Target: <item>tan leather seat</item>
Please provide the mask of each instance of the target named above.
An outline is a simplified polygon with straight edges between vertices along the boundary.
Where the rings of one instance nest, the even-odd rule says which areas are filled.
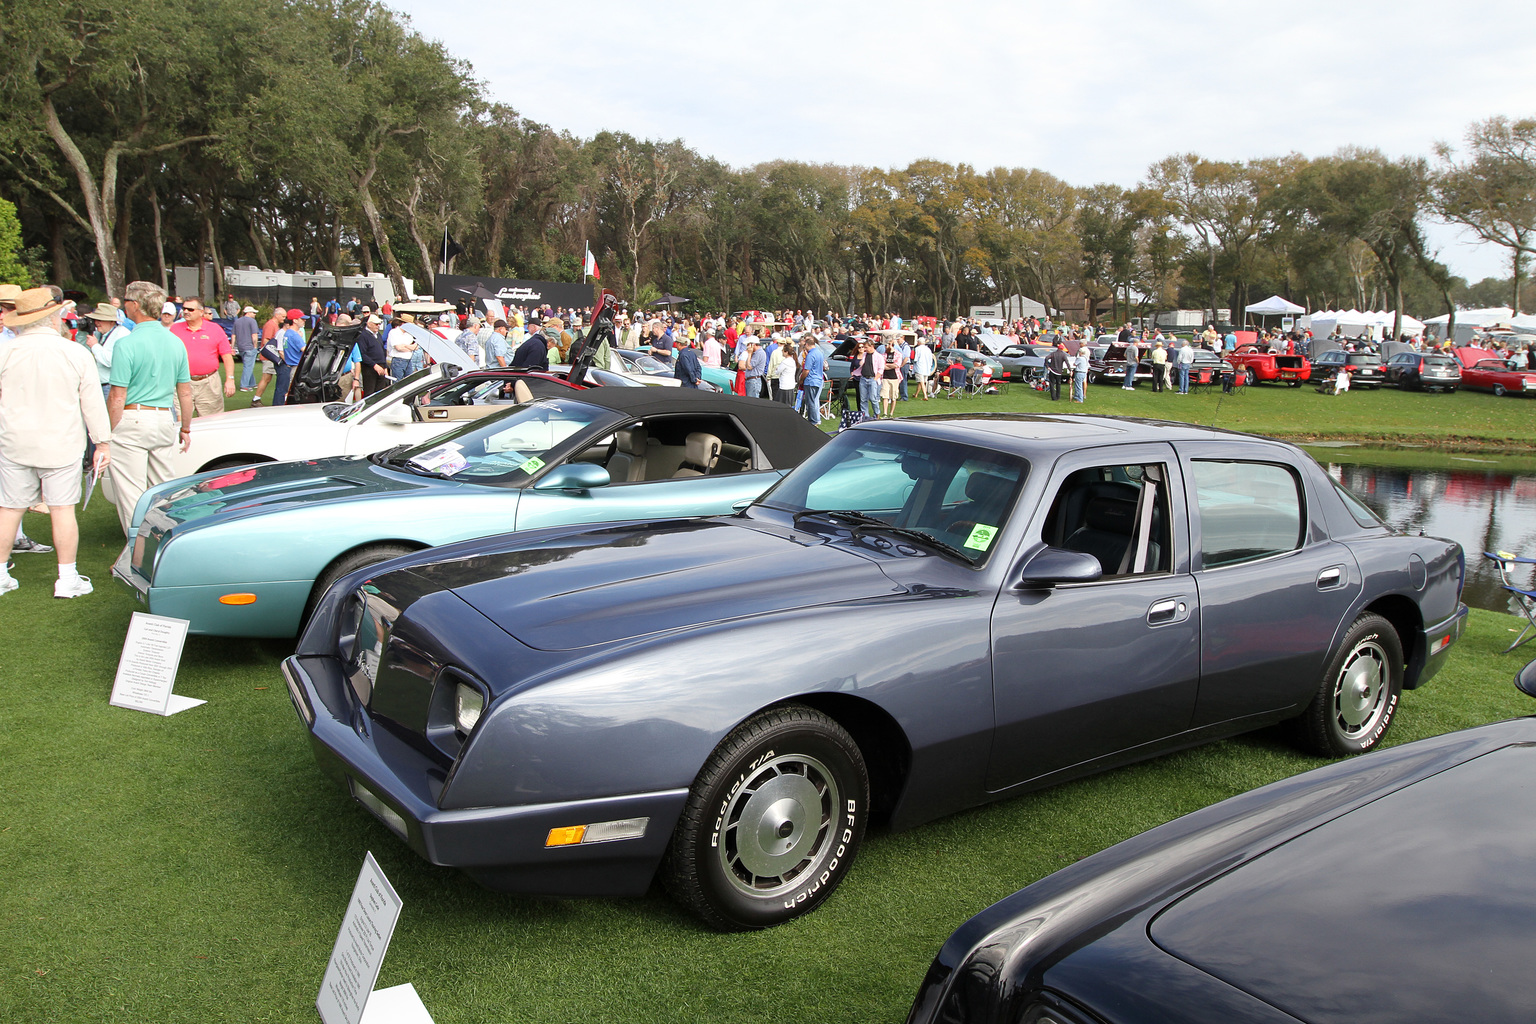
[[[687,434],[683,462],[671,477],[676,478],[700,476],[709,474],[714,468],[723,444],[716,435],[700,432],[694,432]]]
[[[514,381],[513,388],[514,399],[517,404],[526,404],[531,403],[534,399],[532,392],[524,381],[519,379]]]
[[[615,438],[615,454],[609,458],[607,467],[611,480],[618,482],[633,482],[646,480],[648,431],[642,424],[617,431]]]

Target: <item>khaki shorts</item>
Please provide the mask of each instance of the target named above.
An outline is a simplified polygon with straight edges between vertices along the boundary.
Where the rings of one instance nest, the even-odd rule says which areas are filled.
[[[899,385],[899,379],[882,378],[880,382],[880,395],[882,401],[896,401],[898,397]]]
[[[41,468],[17,465],[0,456],[0,507],[15,509],[27,508],[41,501],[51,507],[76,505],[81,498],[82,472],[79,462],[57,468]]]

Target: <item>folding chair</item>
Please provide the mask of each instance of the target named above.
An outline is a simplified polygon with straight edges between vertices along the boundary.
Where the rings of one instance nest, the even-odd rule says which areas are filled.
[[[946,372],[938,378],[939,385],[937,398],[967,398],[969,392],[966,373],[963,369],[953,372]]]
[[[1536,559],[1519,557],[1509,552],[1484,552],[1485,557],[1494,560],[1498,566],[1502,582],[1502,587],[1513,595],[1527,619],[1527,623],[1515,641],[1503,653],[1508,653],[1528,641],[1526,634],[1536,628],[1536,590],[1522,588],[1513,582],[1510,575],[1516,565],[1536,565]],[[1536,639],[1536,634],[1529,638]]]

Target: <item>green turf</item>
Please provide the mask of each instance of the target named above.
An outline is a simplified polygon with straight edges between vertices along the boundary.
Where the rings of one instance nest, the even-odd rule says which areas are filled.
[[[1442,450],[1530,452],[1536,441],[1536,401],[1519,396],[1501,397],[1463,390],[1450,395],[1402,391],[1392,388],[1353,391],[1339,396],[1318,394],[1311,385],[1298,388],[1260,384],[1224,396],[1218,387],[1181,396],[1173,392],[1154,393],[1144,382],[1132,393],[1112,385],[1088,386],[1085,405],[1069,403],[1070,388],[1064,388],[1062,401],[1051,402],[1047,394],[1013,384],[1006,394],[898,403],[898,415],[948,414],[985,411],[1068,414],[1079,413],[1169,419],[1296,440],[1335,439],[1362,441],[1381,446],[1406,445],[1430,446]]]
[[[186,648],[176,689],[210,703],[167,720],[107,705],[132,601],[106,570],[121,545],[111,507],[99,497],[83,519],[82,570],[96,579],[96,595],[67,602],[51,598],[52,556],[18,555],[20,590],[1,598],[0,763],[6,766],[0,820],[0,1021],[314,1021],[313,1000],[364,851],[372,850],[406,905],[379,984],[414,983],[439,1024],[497,1021],[889,1021],[901,1019],[932,955],[954,926],[993,901],[1069,862],[1187,811],[1322,762],[1299,754],[1275,731],[1208,746],[948,818],[908,832],[871,835],[849,880],[824,908],[802,920],[762,934],[722,935],[703,930],[659,894],[632,901],[538,901],[488,893],[453,871],[429,868],[317,770],[278,673],[284,643],[193,637]],[[1406,698],[1389,739],[1397,742],[1536,710],[1509,685],[1519,657],[1502,655],[1514,618],[1474,611],[1471,630],[1439,678]],[[230,558],[255,558],[278,538],[254,536]],[[46,541],[46,520],[27,515],[28,532]],[[1127,405],[1164,399],[1115,392]]]

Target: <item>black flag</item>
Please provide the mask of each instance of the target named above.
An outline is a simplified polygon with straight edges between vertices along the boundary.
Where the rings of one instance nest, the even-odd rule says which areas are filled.
[[[443,243],[439,255],[439,259],[442,264],[446,265],[455,257],[465,252],[464,247],[457,242],[445,230]]]

